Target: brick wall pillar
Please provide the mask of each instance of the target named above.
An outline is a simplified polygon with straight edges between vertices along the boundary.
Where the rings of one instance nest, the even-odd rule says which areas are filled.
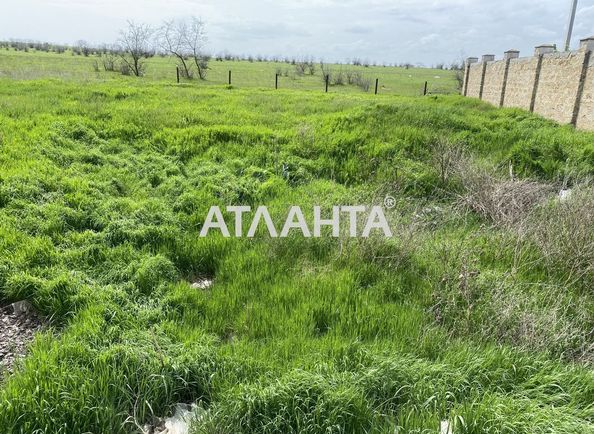
[[[494,61],[495,56],[490,54],[487,54],[482,56],[482,66],[481,79],[479,91],[479,99],[482,99],[485,80],[486,72],[487,65],[489,61]]]
[[[467,96],[468,85],[470,73],[470,68],[473,63],[477,63],[478,62],[478,58],[474,57],[468,57],[465,63],[465,70],[463,86],[463,96]]]
[[[556,45],[552,44],[546,44],[535,47],[535,54],[538,58],[533,85],[533,87],[529,111],[534,112],[535,103],[538,90],[539,83],[542,66],[543,56],[546,54],[556,51]]]
[[[592,56],[592,50],[594,50],[594,36],[589,38],[583,39],[580,42],[580,51],[582,51],[584,56],[583,60],[581,73],[579,77],[579,81],[577,93],[573,111],[572,116],[571,124],[575,126],[577,124],[580,108],[582,98],[588,70],[589,63]]]
[[[507,84],[509,72],[509,66],[512,59],[519,58],[519,50],[509,50],[504,53],[505,66],[503,80],[502,84],[500,102],[498,106],[503,107],[504,103]]]

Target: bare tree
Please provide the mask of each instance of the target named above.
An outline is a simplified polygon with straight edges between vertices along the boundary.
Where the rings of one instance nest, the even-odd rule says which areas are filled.
[[[78,54],[82,54],[86,57],[88,57],[91,51],[91,49],[88,43],[84,40],[80,40],[76,42],[76,47],[75,47]]]
[[[145,59],[152,57],[155,53],[151,43],[151,39],[154,32],[152,28],[146,24],[137,24],[132,21],[128,21],[128,28],[121,32],[118,42],[121,46],[120,57],[129,70],[136,76],[142,76],[146,67]]]
[[[187,78],[192,78],[191,64],[188,64],[188,60],[192,53],[186,42],[189,33],[188,24],[184,21],[177,21],[171,20],[169,21],[165,21],[159,31],[158,39],[160,47],[168,53],[172,55],[178,60],[182,67],[182,73]]]
[[[185,47],[189,52],[196,66],[200,79],[206,79],[206,76],[208,68],[208,62],[211,58],[204,54],[203,50],[207,40],[205,28],[205,23],[199,18],[195,17],[191,17],[185,31],[184,36],[182,39]]]

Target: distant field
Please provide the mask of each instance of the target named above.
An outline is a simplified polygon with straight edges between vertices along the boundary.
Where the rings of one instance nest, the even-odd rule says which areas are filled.
[[[139,80],[132,77],[124,77],[116,72],[104,72],[101,63],[101,58],[93,55],[88,57],[73,55],[69,52],[63,54],[40,52],[26,52],[0,49],[0,76],[16,79],[57,78],[75,80]],[[210,70],[206,81],[199,80],[185,81],[188,85],[202,86],[228,84],[228,71],[232,70],[232,84],[237,87],[251,87],[274,88],[276,71],[280,68],[279,88],[324,91],[324,85],[319,64],[314,75],[297,76],[293,65],[286,63],[235,61],[214,61],[210,62]],[[408,69],[396,67],[331,65],[332,72],[352,70],[360,72],[372,82],[369,92],[373,93],[376,79],[379,78],[379,92],[385,94],[414,96],[422,93],[425,81],[428,81],[428,91],[434,93],[455,93],[457,89],[453,71],[423,68],[412,68]],[[176,79],[175,62],[172,58],[155,57],[148,60],[146,75],[141,80],[174,83]],[[363,93],[358,87],[350,85],[331,86],[330,92]],[[101,72],[95,72],[93,66],[94,61],[99,61]]]

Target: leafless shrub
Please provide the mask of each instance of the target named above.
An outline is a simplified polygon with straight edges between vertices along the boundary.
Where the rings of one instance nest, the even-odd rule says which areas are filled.
[[[356,83],[358,87],[362,89],[364,92],[368,92],[371,86],[372,81],[368,78],[364,78],[362,77],[358,79]]]
[[[458,335],[473,335],[483,339],[489,339],[534,351],[543,352],[569,360],[587,363],[594,362],[594,345],[588,325],[594,321],[594,313],[589,307],[587,297],[574,294],[562,285],[522,282],[517,280],[512,272],[504,273],[497,271],[480,271],[477,261],[481,251],[470,238],[448,242],[437,247],[437,257],[444,273],[433,282],[433,295],[434,305],[432,309],[436,321]],[[505,245],[514,240],[511,236],[499,241]]]
[[[546,266],[558,273],[562,273],[568,285],[579,284],[590,288],[594,282],[594,188],[590,187],[576,188],[568,199],[556,199],[538,208],[537,212],[533,213],[528,226],[529,236],[539,248]]]
[[[127,68],[122,67],[122,74],[126,75],[124,71],[132,72],[137,77],[143,75],[146,67],[145,59],[154,56],[154,50],[151,43],[151,39],[154,32],[152,28],[145,24],[137,24],[132,21],[128,21],[128,28],[120,33],[119,43],[121,47],[120,56],[123,64],[127,65]]]
[[[295,65],[295,71],[298,76],[303,76],[305,73],[307,66],[308,65],[304,62],[297,62]]]
[[[344,77],[347,84],[356,86],[362,89],[363,91],[368,92],[371,86],[372,80],[363,76],[362,72],[350,69],[347,69],[344,73]]]
[[[332,77],[331,84],[339,86],[344,85],[346,81],[345,77],[345,73],[341,70],[338,71],[338,72],[332,75]]]
[[[455,174],[457,170],[459,171],[466,170],[469,164],[467,160],[467,155],[464,144],[457,142],[453,142],[446,138],[440,137],[432,144],[431,155],[431,160],[434,167],[438,170],[440,181],[444,184],[449,180],[451,176]]]
[[[74,48],[72,49],[76,50],[77,54],[81,54],[85,56],[86,57],[88,57],[92,51],[91,47],[89,45],[86,41],[82,40],[78,40]]]
[[[116,69],[117,56],[117,52],[114,47],[114,49],[110,49],[106,48],[103,53],[102,56],[102,61],[103,67],[105,71],[115,71]]]
[[[502,179],[485,168],[476,166],[468,159],[457,161],[455,171],[461,183],[464,191],[460,198],[462,205],[497,224],[509,225],[522,221],[535,209],[536,205],[543,202],[554,191],[553,186],[530,180]],[[444,170],[450,162],[444,161]]]
[[[97,60],[94,60],[92,64],[93,69],[95,72],[99,72],[100,70],[99,64]]]
[[[132,71],[130,67],[127,63],[123,62],[121,63],[120,64],[120,73],[123,75],[128,76],[132,74]]]
[[[588,363],[594,362],[594,343],[590,331],[585,325],[594,322],[594,312],[587,307],[590,302],[586,296],[574,294],[561,285],[551,285],[535,283],[530,285],[514,283],[513,279],[503,279],[499,276],[492,276],[492,282],[488,289],[493,292],[489,299],[490,309],[497,320],[488,320],[483,323],[483,333],[487,336],[493,336],[500,342],[506,342],[535,351],[546,352],[563,357],[564,359]],[[534,296],[535,286],[538,295]]]

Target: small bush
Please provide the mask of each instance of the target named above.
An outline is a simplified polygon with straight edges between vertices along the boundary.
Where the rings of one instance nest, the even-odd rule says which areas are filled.
[[[550,196],[553,191],[552,186],[534,181],[513,179],[503,180],[491,173],[487,169],[475,166],[468,162],[460,165],[456,170],[456,174],[460,181],[465,192],[461,198],[461,203],[469,209],[497,224],[507,225],[515,223],[524,219],[534,210],[535,206]]]
[[[132,72],[132,71],[128,64],[124,62],[121,62],[120,65],[120,73],[125,76],[130,76]]]
[[[539,248],[543,256],[546,266],[553,271],[561,271],[564,278],[569,285],[576,283],[590,289],[594,283],[594,188],[589,187],[575,190],[569,198],[563,201],[557,200],[539,208],[530,221],[528,227],[529,235]]]

